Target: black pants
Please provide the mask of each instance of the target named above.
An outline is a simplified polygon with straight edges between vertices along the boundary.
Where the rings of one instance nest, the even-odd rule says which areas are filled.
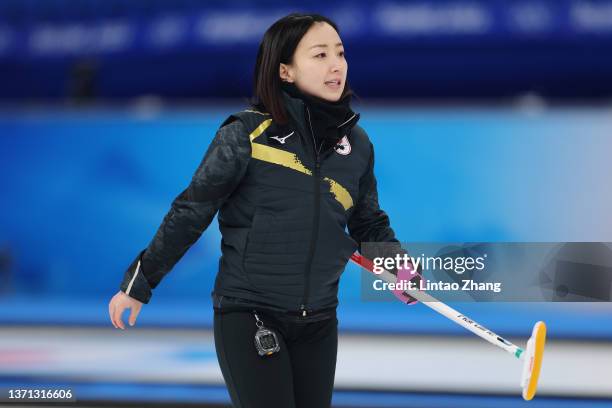
[[[265,327],[274,330],[279,338],[280,351],[269,356],[260,357],[254,345],[254,338],[257,327],[253,313],[246,311],[219,312],[214,310],[214,335],[216,351],[221,370],[233,404],[234,408],[330,408],[336,364],[338,337],[337,327],[339,322],[335,316],[322,321],[310,322],[292,322],[258,310],[258,315]]]

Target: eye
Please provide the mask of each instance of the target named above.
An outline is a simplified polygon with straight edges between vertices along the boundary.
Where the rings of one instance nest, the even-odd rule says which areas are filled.
[[[344,51],[340,51],[339,54],[340,56],[344,57],[345,56],[345,52]]]
[[[320,53],[316,55],[315,54],[315,58],[323,58],[327,55],[324,53]]]

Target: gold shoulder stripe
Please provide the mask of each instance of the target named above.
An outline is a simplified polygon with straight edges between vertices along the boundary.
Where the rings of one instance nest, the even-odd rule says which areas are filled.
[[[324,177],[324,180],[330,184],[330,191],[334,196],[335,198],[343,207],[346,210],[350,209],[353,205],[353,201],[351,196],[349,192],[340,184],[336,181],[327,177]]]
[[[308,175],[312,175],[311,170],[307,169],[295,154],[269,146],[258,143],[252,143],[252,157],[266,162],[283,166],[300,172]]]
[[[258,136],[259,136],[271,125],[272,121],[272,119],[268,119],[264,121],[257,127],[257,128],[250,133],[249,138],[252,143]]]

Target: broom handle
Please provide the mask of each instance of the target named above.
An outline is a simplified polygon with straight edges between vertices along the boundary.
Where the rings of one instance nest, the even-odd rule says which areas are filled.
[[[520,360],[524,359],[524,350],[510,342],[454,309],[425,292],[420,290],[411,290],[404,293],[446,317],[452,321],[470,331],[490,343],[503,349]],[[352,261],[372,273],[373,273],[373,262],[356,252],[351,255]],[[396,276],[387,270],[383,270],[382,274],[375,274],[389,283],[395,283],[397,280]]]

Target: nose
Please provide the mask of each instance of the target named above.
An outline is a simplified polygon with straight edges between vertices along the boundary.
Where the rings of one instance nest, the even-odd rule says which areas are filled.
[[[328,75],[335,77],[342,78],[343,82],[346,77],[348,68],[347,62],[342,56],[338,55],[334,55],[333,57],[328,59]]]
[[[343,62],[341,58],[337,58],[335,59],[334,59],[331,65],[331,71],[335,73],[340,72],[342,72],[341,71],[343,67]]]

